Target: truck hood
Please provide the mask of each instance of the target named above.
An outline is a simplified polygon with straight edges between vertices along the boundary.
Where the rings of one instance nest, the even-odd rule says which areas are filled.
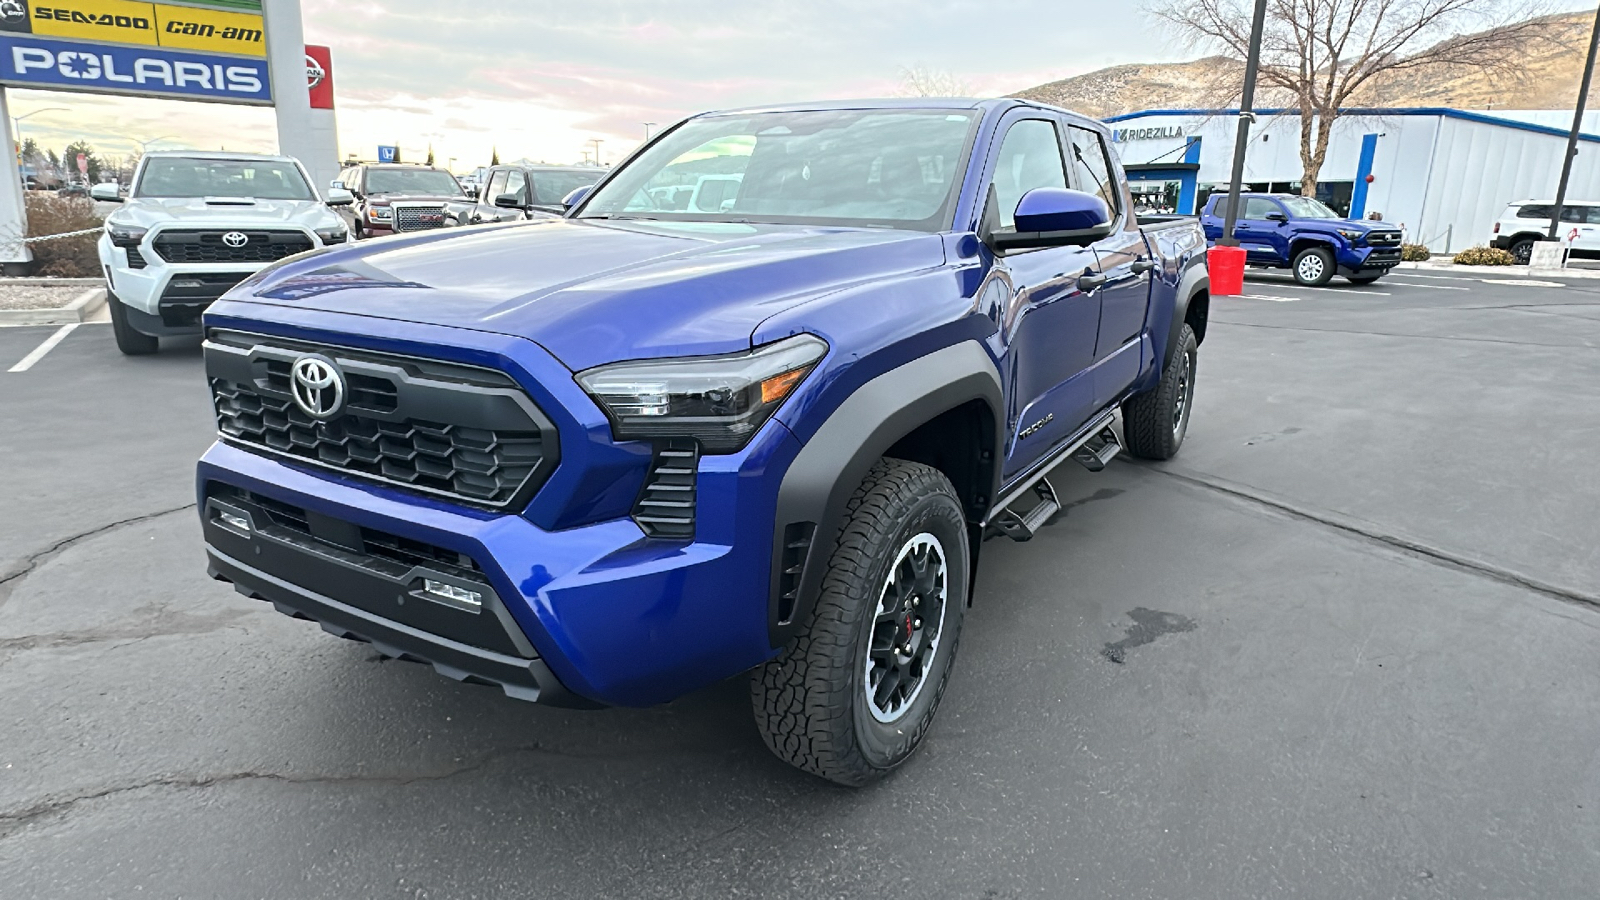
[[[741,224],[547,220],[429,232],[350,245],[268,269],[238,286],[226,299],[474,329],[527,338],[538,343],[575,371],[619,360],[732,352],[748,348],[756,326],[775,313],[845,286],[943,265],[943,246],[939,235],[906,231]]]
[[[112,223],[147,228],[159,225],[171,225],[188,227],[205,226],[240,228],[275,226],[300,226],[310,229],[333,227],[340,223],[338,215],[319,201],[260,200],[245,198],[139,198],[128,200],[107,217]]]
[[[399,202],[418,202],[448,204],[459,203],[471,203],[470,198],[457,195],[396,193],[367,194],[367,202],[371,205],[384,205]]]

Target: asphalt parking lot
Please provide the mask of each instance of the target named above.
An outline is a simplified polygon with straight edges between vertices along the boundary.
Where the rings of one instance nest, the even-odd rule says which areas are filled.
[[[327,636],[206,578],[192,493],[193,462],[211,440],[212,422],[195,341],[140,360],[117,355],[108,325],[81,325],[23,372],[8,372],[56,329],[0,329],[0,787],[0,895],[7,897],[592,897],[1557,898],[1594,896],[1600,863],[1600,281],[1515,283],[1508,276],[1402,273],[1365,288],[1301,289],[1278,277],[1252,277],[1245,297],[1215,300],[1188,444],[1171,464],[1117,463],[1096,476],[1068,464],[1055,480],[1067,508],[1033,543],[988,542],[953,682],[921,755],[885,783],[853,793],[788,769],[762,747],[739,679],[658,709],[576,712],[532,707]]]

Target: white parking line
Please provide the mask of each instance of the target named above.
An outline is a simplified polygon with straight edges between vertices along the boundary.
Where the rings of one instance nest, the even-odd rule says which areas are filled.
[[[1469,291],[1471,288],[1464,287],[1411,283],[1403,283],[1406,287],[1420,289],[1450,290],[1461,291]]]
[[[1322,291],[1330,291],[1347,295],[1374,296],[1392,296],[1387,292],[1370,290],[1363,288],[1337,288],[1308,286],[1284,282],[1270,281],[1254,282],[1262,286],[1269,286],[1286,289]],[[1416,288],[1422,285],[1408,285]]]
[[[78,327],[78,323],[72,323],[63,326],[51,335],[30,353],[7,371],[11,373],[17,373],[26,372],[66,338],[72,331]]]
[[[1302,299],[1294,297],[1284,297],[1269,295],[1239,294],[1238,297],[1242,299],[1263,300],[1278,302],[1296,302]]]
[[[1386,277],[1393,278],[1419,278],[1437,280],[1450,280],[1476,282],[1481,279],[1453,276],[1443,276],[1418,274],[1413,272],[1392,272]]]

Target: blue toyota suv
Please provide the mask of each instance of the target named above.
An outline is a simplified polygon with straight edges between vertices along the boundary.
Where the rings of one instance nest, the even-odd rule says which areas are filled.
[[[778,757],[840,784],[863,785],[904,762],[926,734],[948,679],[986,533],[1026,540],[1060,507],[1045,474],[1069,458],[1098,471],[1122,448],[1149,460],[1170,458],[1185,440],[1209,302],[1203,236],[1194,220],[1141,228],[1103,126],[1062,110],[1009,100],[883,101],[708,113],[667,129],[553,219],[410,235],[300,255],[248,279],[206,312],[204,353],[220,435],[198,466],[200,506],[211,574],[291,615],[459,680],[497,685],[512,697],[560,705],[652,705],[747,671],[759,730]],[[737,189],[712,212],[660,201],[710,174],[738,174]]]
[[[1326,285],[1337,273],[1356,285],[1373,283],[1401,262],[1402,232],[1395,227],[1375,221],[1345,219],[1314,198],[1283,194],[1243,193],[1233,235],[1247,252],[1247,265],[1290,270],[1298,284],[1316,286]],[[1222,235],[1227,194],[1222,192],[1211,195],[1200,217],[1208,241],[1214,244]]]

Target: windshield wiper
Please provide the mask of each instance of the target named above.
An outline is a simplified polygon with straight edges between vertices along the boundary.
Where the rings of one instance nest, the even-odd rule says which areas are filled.
[[[581,219],[590,220],[609,220],[632,221],[636,220],[643,221],[659,221],[657,217],[613,214],[601,214],[599,215],[580,216]]]

